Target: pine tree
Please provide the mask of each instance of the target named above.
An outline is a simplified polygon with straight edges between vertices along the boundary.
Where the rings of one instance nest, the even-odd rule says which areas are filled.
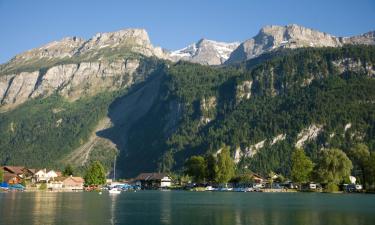
[[[94,161],[90,166],[86,173],[85,177],[85,184],[88,185],[102,185],[106,183],[106,175],[105,170],[101,163],[98,161]]]

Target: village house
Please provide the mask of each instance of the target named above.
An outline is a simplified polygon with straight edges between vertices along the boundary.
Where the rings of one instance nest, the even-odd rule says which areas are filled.
[[[24,179],[28,178],[29,174],[29,171],[23,167],[15,166],[4,166],[0,168],[4,171],[3,179],[4,181],[5,182],[11,185],[17,184],[21,183]]]
[[[68,177],[58,177],[53,180],[50,180],[47,184],[47,189],[53,191],[72,191],[83,190],[84,186],[84,179],[80,177],[76,177],[70,176]]]
[[[44,182],[47,183],[51,180],[53,181],[56,178],[61,176],[61,174],[60,172],[56,172],[53,170],[48,171],[48,173],[46,169],[43,169],[39,170],[34,174],[35,180],[38,183]]]
[[[253,179],[255,183],[260,184],[264,183],[264,181],[265,179],[261,176],[255,173],[252,174],[252,179]]]
[[[77,190],[83,190],[84,186],[84,179],[81,177],[77,177],[69,176],[63,180],[63,189],[66,190],[76,191]]]
[[[134,180],[136,185],[140,186],[143,189],[148,189],[163,188],[170,187],[172,184],[172,180],[170,176],[164,173],[140,173]]]

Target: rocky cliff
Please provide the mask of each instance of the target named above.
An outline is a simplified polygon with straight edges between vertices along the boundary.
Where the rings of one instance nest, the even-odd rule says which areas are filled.
[[[167,58],[167,56],[161,48],[153,47],[145,30],[141,29],[129,29],[108,33],[99,33],[87,41],[76,37],[66,38],[60,41],[53,42],[39,48],[33,49],[16,56],[7,63],[1,66],[0,71],[0,106],[2,110],[12,108],[26,101],[31,98],[42,97],[46,97],[54,93],[57,93],[69,99],[74,100],[80,97],[95,94],[104,91],[109,91],[130,86],[137,78],[136,72],[140,64],[142,56],[154,56],[160,58]]]
[[[290,49],[305,47],[339,47],[345,44],[364,44],[371,45],[375,44],[375,38],[374,31],[358,36],[348,37],[336,37],[332,35],[305,27],[299,26],[295,24],[284,26],[266,26],[262,28],[256,36],[241,43],[231,54],[225,64],[229,64],[254,58],[264,53],[276,50],[282,48],[292,48]]]

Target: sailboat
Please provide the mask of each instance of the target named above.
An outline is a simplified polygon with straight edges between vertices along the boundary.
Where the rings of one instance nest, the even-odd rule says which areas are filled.
[[[119,194],[121,193],[121,189],[120,189],[116,187],[115,187],[109,190],[110,195],[111,194]],[[115,157],[114,164],[114,168],[113,181],[115,181],[116,171],[116,155]]]

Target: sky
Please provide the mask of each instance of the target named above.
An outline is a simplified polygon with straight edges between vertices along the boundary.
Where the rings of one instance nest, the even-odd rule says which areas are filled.
[[[97,33],[114,31],[127,28],[145,28],[148,33],[153,44],[171,50],[180,49],[202,38],[228,42],[237,41],[243,41],[256,35],[261,28],[266,25],[278,25],[297,24],[332,34],[336,36],[348,36],[360,34],[375,29],[375,0],[233,0],[194,0],[190,1],[186,0],[105,0],[101,1],[89,0],[0,0],[0,63],[4,63],[17,54],[32,48],[39,47],[49,42],[69,36],[76,36],[88,39]]]

